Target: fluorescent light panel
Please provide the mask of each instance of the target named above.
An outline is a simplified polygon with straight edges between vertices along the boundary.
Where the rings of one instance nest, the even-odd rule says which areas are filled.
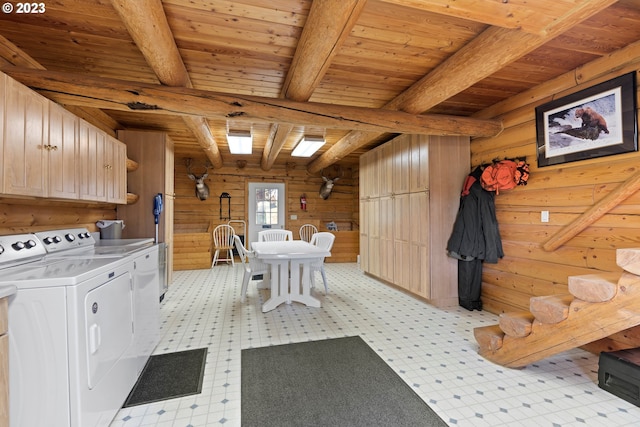
[[[232,154],[252,154],[252,135],[250,131],[237,131],[229,130],[227,134],[227,138],[229,149]]]
[[[300,141],[291,154],[292,156],[297,157],[309,157],[325,144],[325,139],[320,136],[304,136],[302,140]]]

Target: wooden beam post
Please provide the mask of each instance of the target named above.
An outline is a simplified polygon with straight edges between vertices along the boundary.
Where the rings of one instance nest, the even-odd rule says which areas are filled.
[[[552,251],[560,247],[596,221],[640,189],[640,171],[638,171],[614,190],[590,208],[546,242],[541,247],[547,251]]]

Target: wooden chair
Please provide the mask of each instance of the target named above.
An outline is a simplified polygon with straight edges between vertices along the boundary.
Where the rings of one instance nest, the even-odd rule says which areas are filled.
[[[232,266],[235,266],[233,252],[235,230],[229,225],[223,224],[217,226],[213,231],[213,242],[215,251],[213,261],[211,267],[215,266],[218,261],[231,261]],[[226,254],[226,258],[219,258],[221,252]]]
[[[318,232],[313,235],[310,243],[326,250],[331,251],[335,238],[335,234],[328,232]],[[320,271],[323,281],[325,289],[325,294],[329,293],[328,292],[328,284],[324,267],[324,258],[320,258],[320,259],[312,261],[310,265],[311,269],[311,288],[315,287],[315,281],[314,277],[316,271]]]
[[[270,230],[265,230],[258,232],[258,241],[278,241],[293,240],[293,235],[292,231],[288,230],[278,229],[268,229]]]
[[[307,242],[310,242],[313,235],[314,234],[318,232],[318,231],[317,227],[312,224],[305,224],[300,227],[299,232],[300,239]]]
[[[248,284],[252,277],[255,275],[263,274],[264,275],[268,274],[268,265],[256,258],[253,252],[246,249],[238,235],[234,235],[235,247],[240,255],[245,272],[244,272],[241,290],[241,302],[244,302],[246,295]]]

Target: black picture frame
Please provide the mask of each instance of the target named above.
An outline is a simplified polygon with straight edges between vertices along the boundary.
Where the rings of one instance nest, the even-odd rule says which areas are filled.
[[[537,157],[538,167],[548,166],[570,162],[637,151],[636,94],[635,73],[632,72],[536,107]]]

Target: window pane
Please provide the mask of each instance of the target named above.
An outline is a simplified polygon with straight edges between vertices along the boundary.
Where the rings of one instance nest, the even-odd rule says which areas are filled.
[[[256,203],[256,225],[275,225],[278,221],[278,212],[277,207],[278,193],[277,189],[264,189],[256,189],[256,193],[255,197]]]

